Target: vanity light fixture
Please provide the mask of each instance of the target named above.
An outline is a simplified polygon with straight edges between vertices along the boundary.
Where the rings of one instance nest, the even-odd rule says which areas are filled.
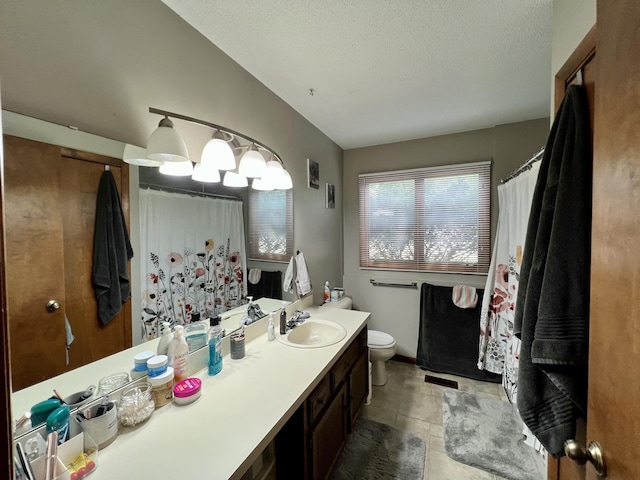
[[[205,182],[219,182],[220,174],[219,170],[225,171],[223,185],[233,187],[248,187],[247,177],[262,180],[251,184],[263,188],[291,189],[292,185],[291,177],[285,169],[283,161],[274,150],[262,143],[246,135],[218,125],[191,117],[150,107],[148,112],[164,116],[158,127],[151,136],[147,148],[148,159],[163,163],[159,172],[171,175],[191,175],[194,180]],[[189,160],[186,145],[175,129],[172,120],[176,119],[211,128],[214,130],[211,140],[205,145],[201,159],[194,169],[193,165]],[[232,171],[237,168],[233,151],[229,143],[237,138],[245,139],[249,144],[238,148],[242,149],[247,148],[241,159],[238,171]],[[262,151],[268,152],[271,156],[269,162],[265,162]],[[180,166],[170,167],[169,164],[180,162]],[[271,163],[271,169],[267,168]]]
[[[187,161],[189,157],[187,147],[184,141],[176,130],[172,121],[171,121],[166,114],[160,122],[158,127],[150,136],[147,146],[147,155],[149,159],[164,163],[169,162],[182,162]]]

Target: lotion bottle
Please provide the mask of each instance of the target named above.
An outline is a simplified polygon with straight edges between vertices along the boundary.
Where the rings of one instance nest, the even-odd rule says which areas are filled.
[[[169,344],[173,338],[173,334],[171,330],[171,324],[168,322],[162,322],[162,325],[160,341],[158,345],[157,352],[158,355],[167,355],[168,349]]]
[[[329,283],[327,280],[324,285],[324,303],[326,303],[330,301],[330,288]]]
[[[188,345],[184,336],[184,327],[179,325],[174,328],[174,337],[169,344],[168,351],[169,364],[174,370],[174,378],[176,383],[188,377],[188,373],[189,350]]]

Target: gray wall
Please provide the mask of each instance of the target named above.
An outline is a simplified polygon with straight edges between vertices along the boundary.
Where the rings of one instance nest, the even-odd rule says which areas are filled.
[[[340,282],[342,270],[342,198],[337,196],[335,209],[324,209],[324,183],[336,184],[337,193],[342,191],[342,149],[159,1],[111,0],[107,2],[72,0],[49,2],[27,0],[18,2],[3,2],[0,24],[0,67],[3,109],[62,125],[74,125],[82,131],[122,142],[144,146],[161,117],[147,113],[150,106],[195,117],[242,132],[267,144],[280,154],[293,179],[295,247],[305,253],[317,301],[321,302],[323,281]],[[187,142],[192,160],[198,160],[203,147],[212,134],[210,129],[176,120],[176,127]],[[320,191],[306,188],[306,158],[311,158],[320,164]],[[269,269],[283,265],[266,265]]]
[[[415,358],[417,347],[419,307],[419,290],[379,287],[370,286],[370,279],[404,283],[416,281],[419,287],[422,282],[444,285],[464,284],[483,288],[486,280],[486,275],[469,275],[361,270],[359,263],[358,174],[450,164],[492,160],[492,240],[494,235],[498,211],[496,187],[501,179],[527,160],[545,144],[549,129],[549,122],[547,118],[529,121],[497,126],[493,128],[372,147],[348,150],[344,154],[344,262],[344,286],[347,294],[352,296],[355,308],[371,312],[370,328],[385,331],[396,338],[398,354]]]

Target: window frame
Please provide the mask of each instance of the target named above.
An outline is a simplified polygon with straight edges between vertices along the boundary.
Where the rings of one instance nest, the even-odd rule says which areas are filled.
[[[491,253],[491,185],[492,161],[484,161],[469,163],[435,166],[413,169],[359,174],[359,197],[360,270],[387,270],[486,275],[489,269]],[[478,199],[478,259],[476,263],[446,262],[429,262],[424,257],[424,235],[425,231],[424,212],[424,179],[447,177],[469,174],[479,174]],[[409,229],[413,229],[413,259],[384,260],[373,260],[369,258],[370,236],[370,202],[367,189],[370,184],[398,181],[414,180],[413,204],[414,208],[413,221]]]

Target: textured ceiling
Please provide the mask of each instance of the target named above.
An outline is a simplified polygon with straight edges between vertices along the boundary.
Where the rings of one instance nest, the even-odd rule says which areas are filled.
[[[344,149],[471,130],[548,116],[550,101],[551,28],[552,0],[272,0],[264,1],[232,0],[164,0],[162,1]]]

